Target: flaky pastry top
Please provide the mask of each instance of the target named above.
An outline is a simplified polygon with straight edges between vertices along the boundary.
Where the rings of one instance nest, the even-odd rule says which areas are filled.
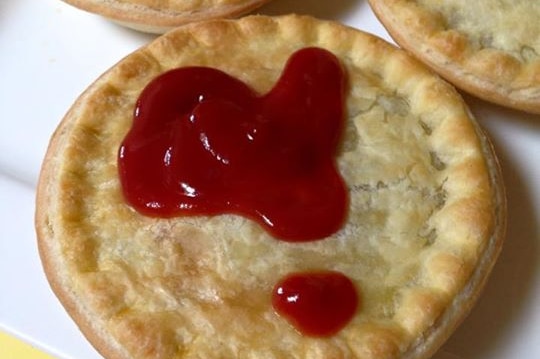
[[[91,85],[73,106],[54,135],[45,160],[39,185],[36,221],[41,256],[52,287],[89,340],[108,358],[425,358],[432,354],[467,312],[477,296],[499,250],[504,226],[504,201],[496,161],[487,142],[455,90],[402,51],[373,36],[336,23],[293,15],[277,18],[254,16],[236,20],[211,21],[182,26],[126,57]],[[138,213],[124,202],[118,176],[117,151],[130,126],[135,102],[146,83],[165,71],[182,66],[213,66],[241,80],[261,94],[270,90],[293,51],[310,46],[325,48],[338,56],[347,74],[346,125],[336,162],[349,190],[350,206],[346,224],[335,235],[320,241],[293,244],[273,239],[254,222],[238,216],[151,218]],[[314,338],[301,335],[273,311],[270,297],[272,285],[289,272],[312,270],[339,270],[353,280],[361,296],[361,306],[348,326],[331,338]]]
[[[424,0],[370,0],[370,4],[393,38],[401,45],[430,66],[457,86],[486,100],[529,112],[540,113],[540,21],[540,4],[534,1],[522,0],[485,0],[477,1],[455,0],[446,1]]]

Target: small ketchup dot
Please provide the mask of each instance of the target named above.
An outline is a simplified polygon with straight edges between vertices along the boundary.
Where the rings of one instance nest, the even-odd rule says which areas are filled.
[[[323,271],[319,272],[293,273],[285,277],[273,289],[272,304],[276,312],[287,320],[302,334],[315,337],[327,337],[335,334],[348,324],[357,311],[359,301],[356,289],[351,280],[342,273],[333,271]]]

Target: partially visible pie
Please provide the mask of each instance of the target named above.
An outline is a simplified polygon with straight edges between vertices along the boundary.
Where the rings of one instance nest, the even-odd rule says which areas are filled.
[[[521,0],[448,0],[444,1],[430,0],[368,0],[377,16],[398,44],[412,53],[458,87],[486,100],[506,106],[534,113],[540,113],[540,5],[539,1]]]
[[[163,33],[177,26],[191,22],[209,19],[226,18],[236,17],[248,13],[270,0],[142,0],[62,0],[68,3],[86,11],[101,15],[122,25],[145,32],[156,33]]]
[[[214,20],[181,26],[121,60],[87,89],[68,112],[52,138],[43,166],[38,187],[36,222],[40,255],[52,288],[89,341],[107,358],[322,358],[403,359],[430,357],[464,318],[479,295],[500,250],[505,227],[505,200],[497,160],[487,139],[455,89],[404,52],[372,35],[332,22],[292,15],[281,17],[250,16],[237,20]],[[241,215],[227,214],[157,217],[143,214],[126,202],[119,174],[119,150],[131,127],[138,98],[149,83],[170,70],[191,67],[216,69],[242,82],[261,96],[271,91],[290,57],[304,49],[319,49],[334,55],[345,75],[343,124],[334,163],[344,182],[348,198],[345,220],[338,229],[322,239],[297,242],[278,240],[256,222]],[[273,302],[276,284],[297,280],[297,273],[314,273],[321,278],[344,276],[340,290],[357,292],[358,302],[344,326],[324,333],[307,332],[276,311]],[[174,130],[201,115],[188,112],[169,124],[173,138],[183,138]],[[168,166],[175,148],[165,146],[158,160]],[[200,145],[214,154],[205,134],[201,133]],[[179,183],[191,195],[198,191],[187,183]],[[226,110],[241,114],[242,110],[228,103]],[[139,132],[152,142],[155,134]],[[198,96],[193,103],[204,103],[204,96]],[[325,102],[308,97],[306,103]],[[308,133],[311,118],[304,118]],[[303,300],[291,295],[286,301]],[[305,76],[306,86],[314,78]],[[261,193],[273,188],[260,187]]]

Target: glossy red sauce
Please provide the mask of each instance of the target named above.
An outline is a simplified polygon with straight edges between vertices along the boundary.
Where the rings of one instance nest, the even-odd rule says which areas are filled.
[[[344,121],[344,74],[338,59],[327,51],[316,48],[307,48],[294,53],[289,60],[280,78],[268,94],[260,96],[242,82],[216,69],[201,67],[189,67],[172,70],[156,78],[145,88],[137,102],[132,127],[122,143],[119,153],[120,178],[125,198],[139,212],[149,216],[166,217],[185,215],[214,215],[226,213],[242,215],[258,222],[276,238],[288,241],[305,241],[321,239],[337,231],[344,221],[347,205],[347,192],[343,181],[336,168],[335,157]]]
[[[332,271],[324,271],[322,272],[308,272],[291,274],[280,281],[275,287],[273,292],[272,303],[276,312],[287,319],[297,330],[306,335],[318,337],[325,337],[333,335],[347,325],[356,312],[359,300],[355,287],[351,280],[341,273]]]

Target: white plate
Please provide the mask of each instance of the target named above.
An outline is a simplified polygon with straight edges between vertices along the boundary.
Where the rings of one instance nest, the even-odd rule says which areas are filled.
[[[37,253],[33,222],[35,187],[41,163],[49,138],[64,114],[79,94],[104,71],[133,50],[151,40],[153,36],[140,34],[117,26],[98,17],[75,9],[57,0],[3,0],[0,4],[0,315],[0,328],[22,338],[59,358],[96,359],[100,357],[79,332],[50,290],[43,274]],[[508,236],[506,244],[483,296],[469,317],[437,355],[437,359],[509,359],[540,359],[540,237],[539,233],[540,193],[540,117],[500,108],[466,96],[467,101],[493,140],[503,168],[509,204]],[[298,1],[276,0],[259,11],[266,14],[303,13],[339,21],[389,39],[387,34],[372,14],[365,0],[308,0]]]

